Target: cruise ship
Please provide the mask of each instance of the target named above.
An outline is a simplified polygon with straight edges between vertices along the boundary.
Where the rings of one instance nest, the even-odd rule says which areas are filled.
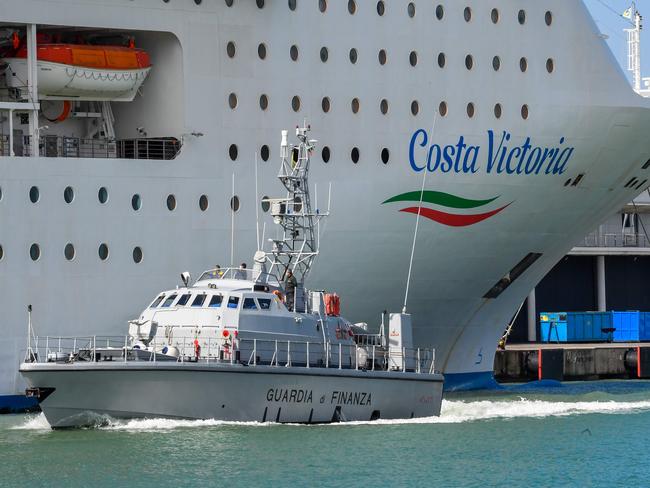
[[[318,143],[311,174],[316,206],[327,207],[331,185],[331,219],[320,230],[323,253],[310,278],[312,288],[337,289],[345,315],[354,320],[402,307],[414,242],[408,309],[414,316],[414,342],[433,344],[448,388],[477,388],[491,382],[495,343],[528,293],[577,242],[649,185],[650,142],[644,134],[650,122],[650,105],[632,90],[582,0],[405,1],[335,0],[167,0],[71,1],[1,0],[0,153],[0,391],[7,405],[25,389],[17,370],[26,346],[28,304],[37,334],[116,335],[149,298],[178,281],[178,273],[240,263],[258,247],[258,230],[271,222],[266,197],[275,193],[280,129],[307,120]]]

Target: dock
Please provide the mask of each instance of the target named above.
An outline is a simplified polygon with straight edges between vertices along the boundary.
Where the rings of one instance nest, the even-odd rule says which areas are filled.
[[[625,343],[567,343],[523,344],[507,345],[504,350],[497,350],[494,363],[494,377],[500,383],[523,382],[542,380],[575,381],[610,379],[650,379],[650,343],[629,342]]]

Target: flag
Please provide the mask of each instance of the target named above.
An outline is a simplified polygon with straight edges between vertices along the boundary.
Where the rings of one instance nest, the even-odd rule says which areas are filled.
[[[624,11],[622,15],[623,17],[628,19],[632,19],[633,12],[633,8],[631,7],[630,7]]]

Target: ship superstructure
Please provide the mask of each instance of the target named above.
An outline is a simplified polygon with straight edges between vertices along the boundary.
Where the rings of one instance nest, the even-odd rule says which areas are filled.
[[[273,218],[268,198],[278,170],[270,155],[278,152],[276,134],[292,120],[306,118],[317,130],[319,142],[310,177],[324,195],[331,182],[334,220],[321,227],[322,257],[311,273],[313,284],[337,282],[346,315],[355,320],[382,308],[400,308],[416,214],[422,217],[414,259],[409,310],[415,316],[414,341],[434,344],[448,385],[476,386],[491,378],[494,345],[525,295],[573,245],[640,190],[625,183],[647,179],[650,144],[643,135],[650,119],[647,103],[632,91],[581,0],[466,2],[377,1],[149,0],[74,3],[1,0],[7,47],[25,44],[28,79],[9,83],[11,61],[6,63],[0,130],[0,304],[3,308],[0,393],[22,391],[16,372],[24,348],[23,313],[31,302],[43,335],[59,332],[61,324],[86,324],[68,334],[107,334],[181,269],[200,270],[210,260],[225,266],[241,262],[257,249],[256,210],[262,226]],[[151,67],[133,100],[49,99],[38,94],[39,43],[119,47],[146,51]],[[420,191],[424,172],[428,172],[425,193]]]

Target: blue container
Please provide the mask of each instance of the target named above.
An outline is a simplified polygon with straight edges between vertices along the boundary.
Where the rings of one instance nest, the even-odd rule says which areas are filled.
[[[603,342],[608,340],[611,336],[601,330],[613,327],[613,315],[609,312],[569,312],[567,315],[567,340],[570,342]]]
[[[540,313],[540,342],[546,343],[547,342],[567,342],[567,316],[566,312],[558,312],[554,313]]]
[[[640,333],[640,312],[636,311],[628,311],[626,312],[611,312],[613,320],[613,327],[616,329],[613,334],[614,341],[619,342],[634,342],[639,341]]]
[[[650,341],[650,312],[639,312],[639,341]]]

